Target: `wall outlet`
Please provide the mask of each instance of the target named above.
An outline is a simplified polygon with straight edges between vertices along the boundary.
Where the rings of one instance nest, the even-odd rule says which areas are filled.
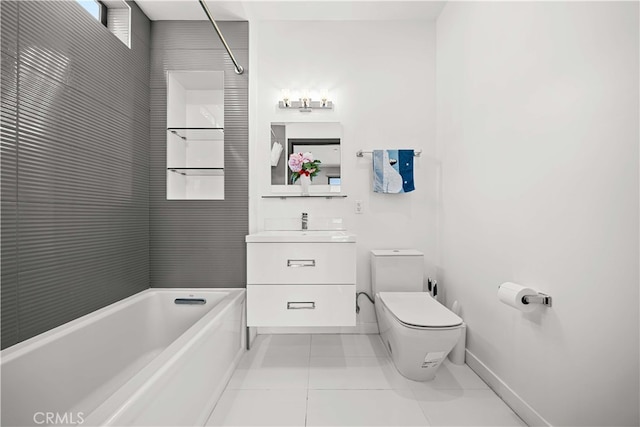
[[[362,214],[363,212],[363,204],[362,200],[356,200],[355,203],[355,213],[358,214]]]

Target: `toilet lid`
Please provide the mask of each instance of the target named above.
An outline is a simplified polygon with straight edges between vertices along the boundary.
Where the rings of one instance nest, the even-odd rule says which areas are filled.
[[[393,315],[401,322],[413,326],[438,328],[458,326],[464,323],[462,319],[437,301],[429,294],[425,292],[380,292],[379,295],[381,300]]]

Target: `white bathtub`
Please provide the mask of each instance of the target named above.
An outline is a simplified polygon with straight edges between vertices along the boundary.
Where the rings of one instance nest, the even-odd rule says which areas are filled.
[[[1,426],[73,425],[94,426],[100,425],[119,426],[195,426],[204,424],[245,349],[244,289],[149,289],[4,350],[0,353],[1,365]],[[178,305],[173,302],[178,298],[206,298],[205,305]]]

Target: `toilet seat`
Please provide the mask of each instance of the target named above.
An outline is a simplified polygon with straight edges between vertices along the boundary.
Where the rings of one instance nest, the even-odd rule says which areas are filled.
[[[438,302],[429,294],[425,292],[379,292],[380,299],[387,309],[398,321],[407,326],[414,328],[428,329],[449,328],[463,325],[463,320]]]

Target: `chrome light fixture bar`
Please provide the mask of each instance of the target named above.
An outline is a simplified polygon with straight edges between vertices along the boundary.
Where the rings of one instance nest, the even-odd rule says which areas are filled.
[[[280,100],[278,104],[279,108],[288,109],[297,109],[302,112],[310,112],[314,109],[333,109],[333,101],[314,101],[310,99],[302,99],[297,101],[285,100]]]
[[[317,101],[312,100],[308,90],[303,91],[301,97],[296,101],[291,100],[289,90],[285,89],[283,92],[282,98],[278,103],[279,108],[286,109],[297,109],[301,112],[309,112],[315,109],[333,109],[333,102],[328,99],[328,95],[325,90],[321,95],[321,99]]]

